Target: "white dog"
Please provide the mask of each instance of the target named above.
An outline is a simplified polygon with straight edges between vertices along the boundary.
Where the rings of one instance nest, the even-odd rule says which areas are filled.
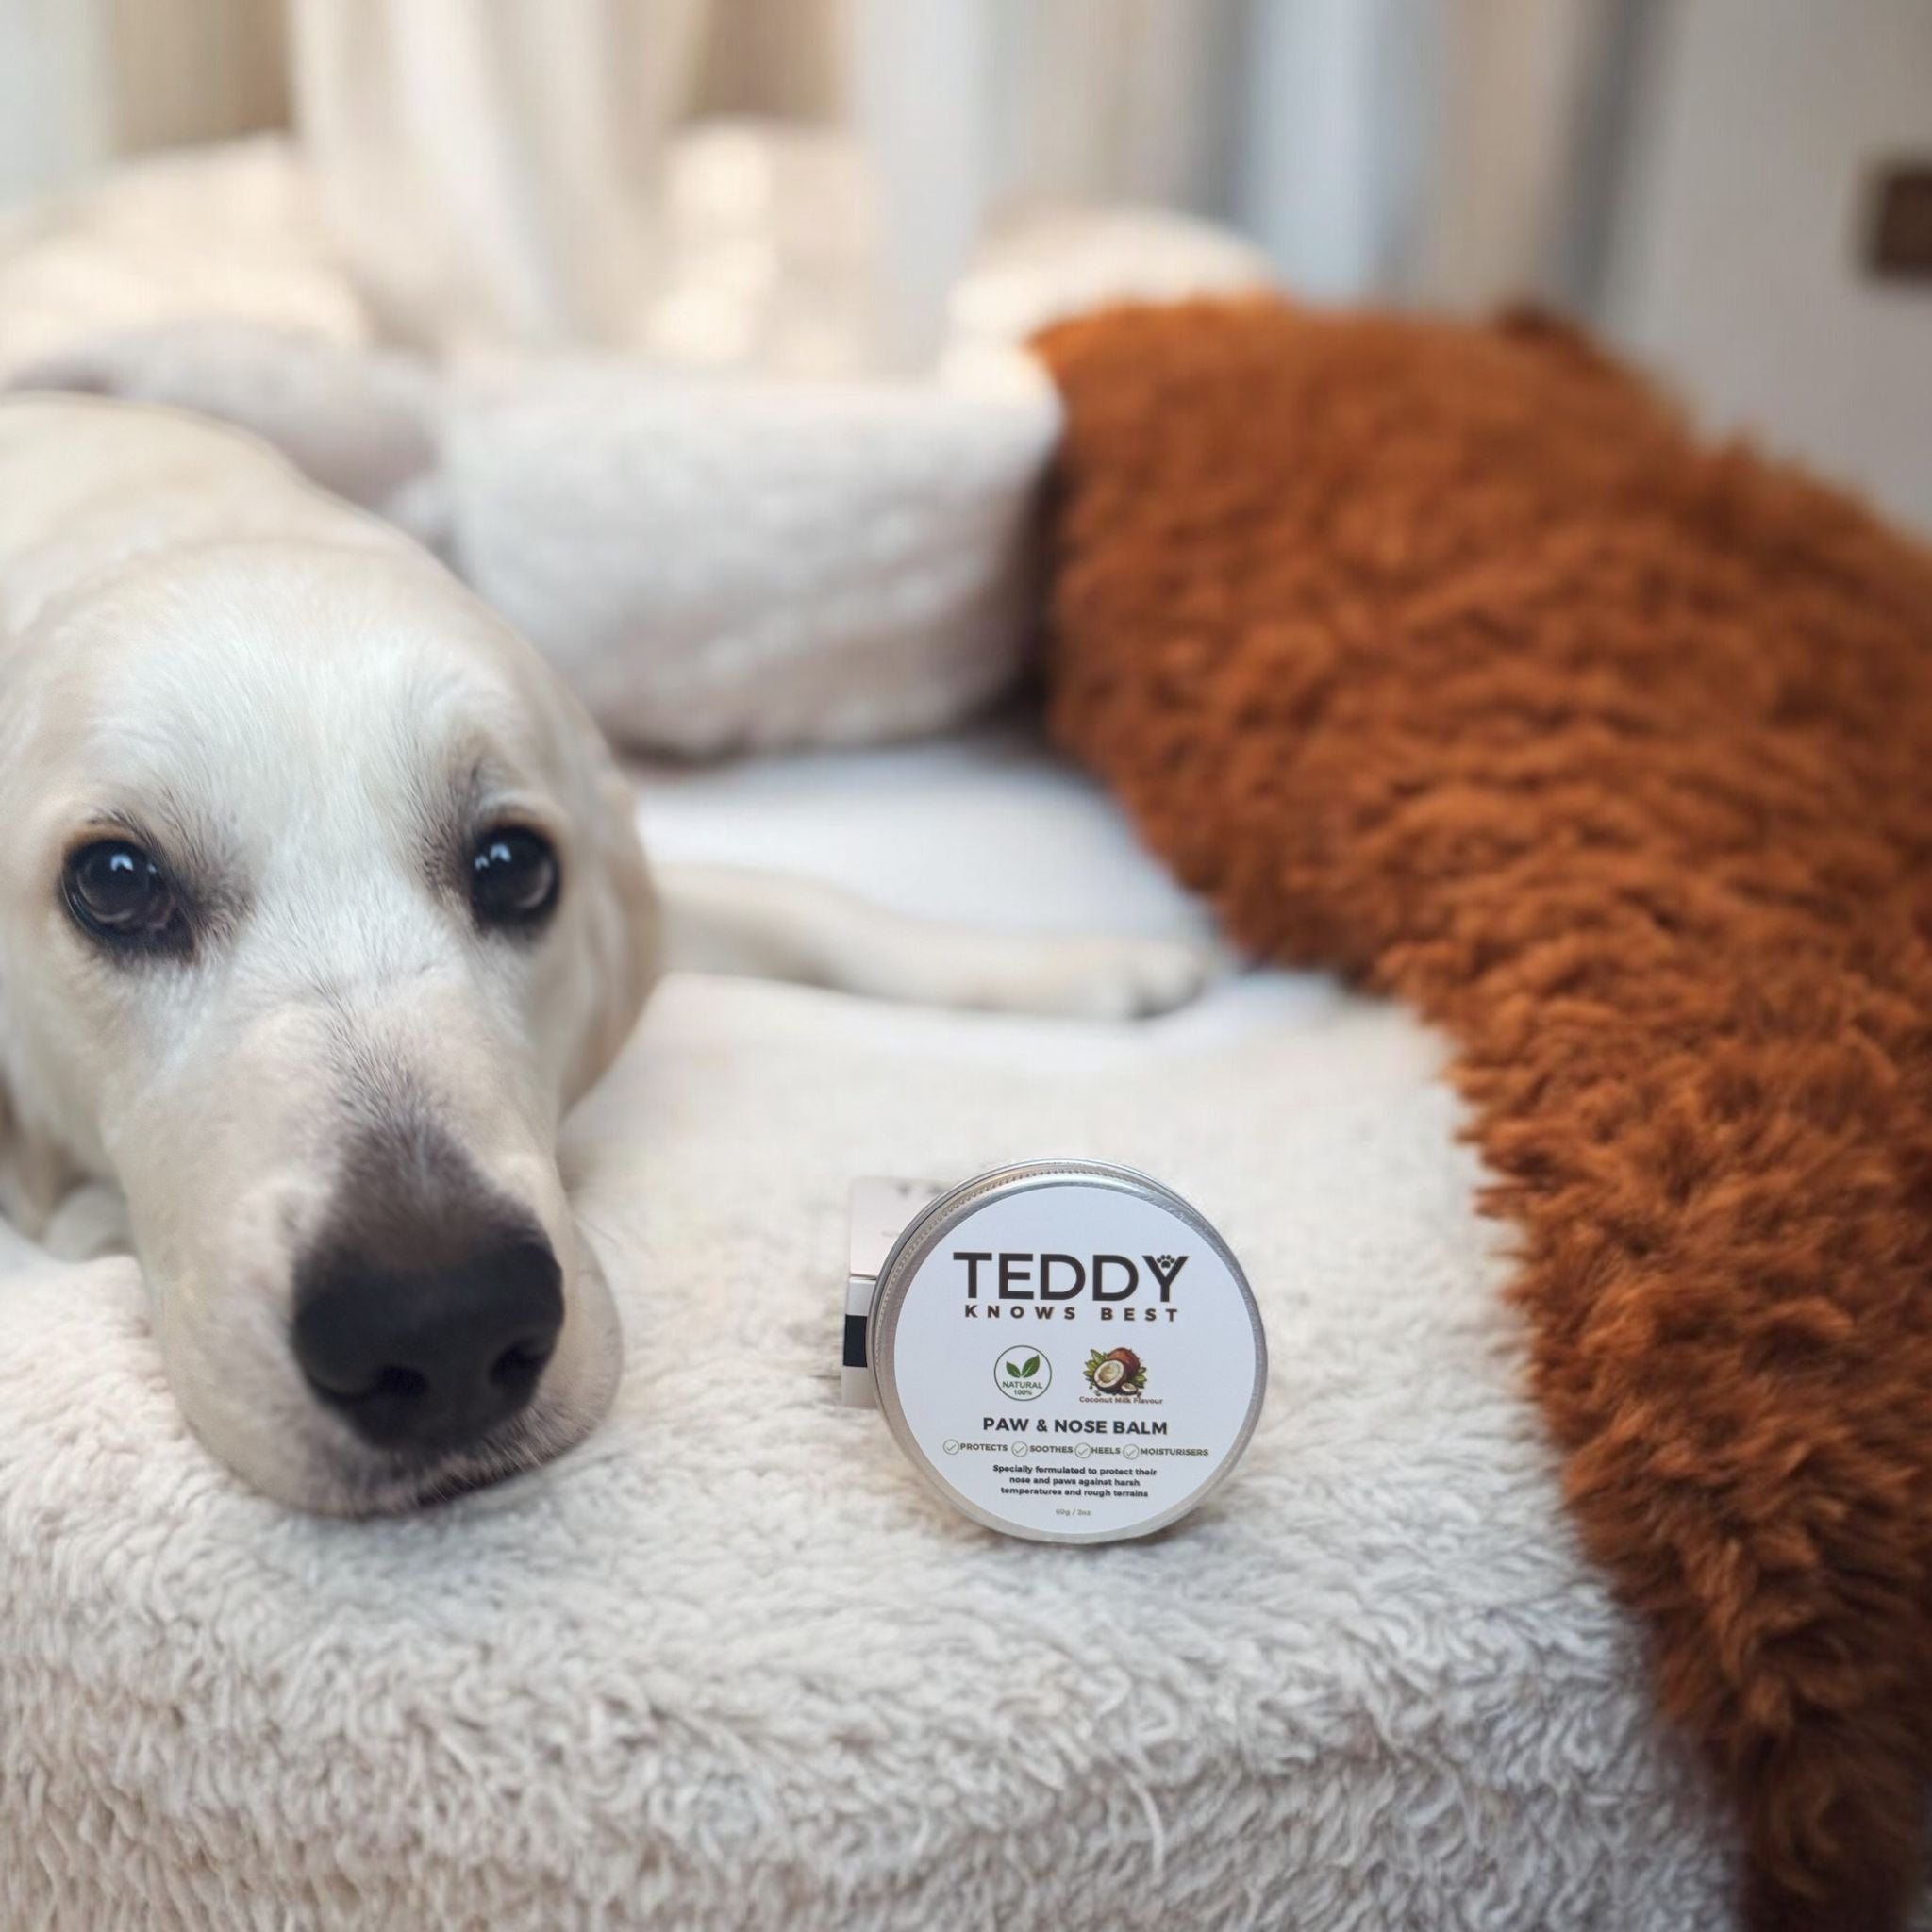
[[[892,919],[816,890],[706,872],[652,884],[636,839],[632,793],[576,703],[531,650],[409,540],[318,492],[265,446],[192,417],[109,402],[37,397],[0,402],[0,1208],[19,1230],[69,1256],[129,1244],[142,1261],[173,1389],[203,1441],[253,1485],[295,1507],[342,1514],[408,1507],[535,1464],[582,1438],[611,1400],[620,1362],[612,1300],[574,1224],[553,1154],[561,1117],[611,1063],[664,962],[799,977],[888,997],[1103,1016],[1154,1009],[1190,997],[1212,963],[1197,949],[1159,942],[1009,940]]]

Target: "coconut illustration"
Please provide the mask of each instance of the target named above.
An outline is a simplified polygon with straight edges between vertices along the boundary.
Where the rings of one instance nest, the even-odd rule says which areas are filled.
[[[1086,1378],[1095,1392],[1105,1395],[1124,1396],[1139,1394],[1146,1385],[1146,1370],[1135,1351],[1123,1347],[1105,1353],[1093,1351],[1083,1368]]]

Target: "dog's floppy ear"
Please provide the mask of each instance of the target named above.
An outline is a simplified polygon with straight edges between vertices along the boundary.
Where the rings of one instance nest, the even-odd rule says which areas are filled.
[[[599,958],[600,1008],[591,1018],[578,1093],[586,1091],[608,1068],[634,1030],[646,1000],[662,971],[662,920],[656,889],[649,874],[636,824],[637,799],[631,787],[616,768],[599,739],[594,828],[590,842],[594,863],[586,884],[594,897],[592,924]]]
[[[636,794],[582,700],[557,669],[498,619],[491,619],[503,662],[534,741],[530,749],[567,812],[571,833],[560,929],[550,954],[550,974],[541,1021],[552,1059],[545,1071],[560,1082],[559,1099],[568,1109],[608,1071],[634,1029],[645,1000],[661,969],[660,916],[638,832]]]
[[[568,748],[567,768],[574,776],[577,848],[571,889],[577,946],[587,968],[574,1053],[565,1073],[567,1104],[573,1104],[602,1077],[628,1040],[662,968],[661,916],[637,829],[637,798],[601,733],[575,696],[552,673],[545,681],[552,707],[552,723]]]
[[[33,1251],[27,1242],[28,1224],[24,1199],[15,1200],[14,1168],[18,1137],[4,1078],[0,1078],[0,1274],[31,1257]]]
[[[5,1072],[4,1062],[0,1062],[0,1225],[17,1219],[21,1207],[13,1200],[11,1179],[15,1160],[17,1134],[12,1105]],[[0,1008],[0,1024],[4,1024],[4,1008]]]
[[[0,1218],[27,1238],[38,1241],[66,1196],[84,1177],[82,1170],[58,1139],[43,1110],[33,1107],[34,1072],[23,1058],[20,1036],[15,1027],[4,975],[0,975]]]
[[[4,988],[0,988],[0,1223],[29,1238],[38,1236],[59,1200],[66,1165],[51,1142],[31,1131],[17,1104],[7,1055],[8,1023]]]
[[[24,1143],[16,1114],[8,1062],[7,1044],[11,1037],[4,981],[0,979],[0,1232],[8,1222],[20,1229],[28,1218],[23,1170]]]

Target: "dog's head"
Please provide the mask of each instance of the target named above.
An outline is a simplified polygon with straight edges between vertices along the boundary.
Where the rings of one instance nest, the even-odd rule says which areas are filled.
[[[0,666],[0,1122],[75,1171],[112,1179],[125,1191],[172,1383],[190,1421],[210,1448],[262,1491],[301,1507],[345,1514],[408,1507],[546,1458],[588,1432],[610,1401],[619,1356],[611,1298],[570,1216],[554,1155],[560,1115],[606,1067],[633,1024],[655,969],[656,921],[627,792],[590,724],[541,660],[426,558],[375,534],[338,544],[259,541],[177,550],[48,608]]]

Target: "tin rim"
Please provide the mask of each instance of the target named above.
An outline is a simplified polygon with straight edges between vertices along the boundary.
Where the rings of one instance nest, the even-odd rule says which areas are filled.
[[[900,1448],[915,1470],[952,1507],[986,1528],[1032,1541],[1090,1544],[1145,1538],[1195,1510],[1231,1475],[1249,1444],[1264,1404],[1269,1368],[1266,1337],[1257,1301],[1243,1270],[1224,1238],[1196,1208],[1165,1185],[1137,1170],[1119,1164],[1079,1159],[1038,1159],[990,1170],[937,1196],[900,1232],[880,1271],[868,1322],[867,1352],[880,1408]],[[1255,1349],[1255,1377],[1245,1415],[1219,1467],[1181,1502],[1128,1528],[1062,1531],[1035,1528],[1001,1517],[968,1499],[929,1457],[907,1421],[896,1389],[895,1350],[898,1317],[909,1282],[936,1246],[968,1215],[993,1200],[1041,1188],[1071,1185],[1103,1187],[1152,1202],[1182,1221],[1209,1245],[1229,1273],[1248,1315]]]

